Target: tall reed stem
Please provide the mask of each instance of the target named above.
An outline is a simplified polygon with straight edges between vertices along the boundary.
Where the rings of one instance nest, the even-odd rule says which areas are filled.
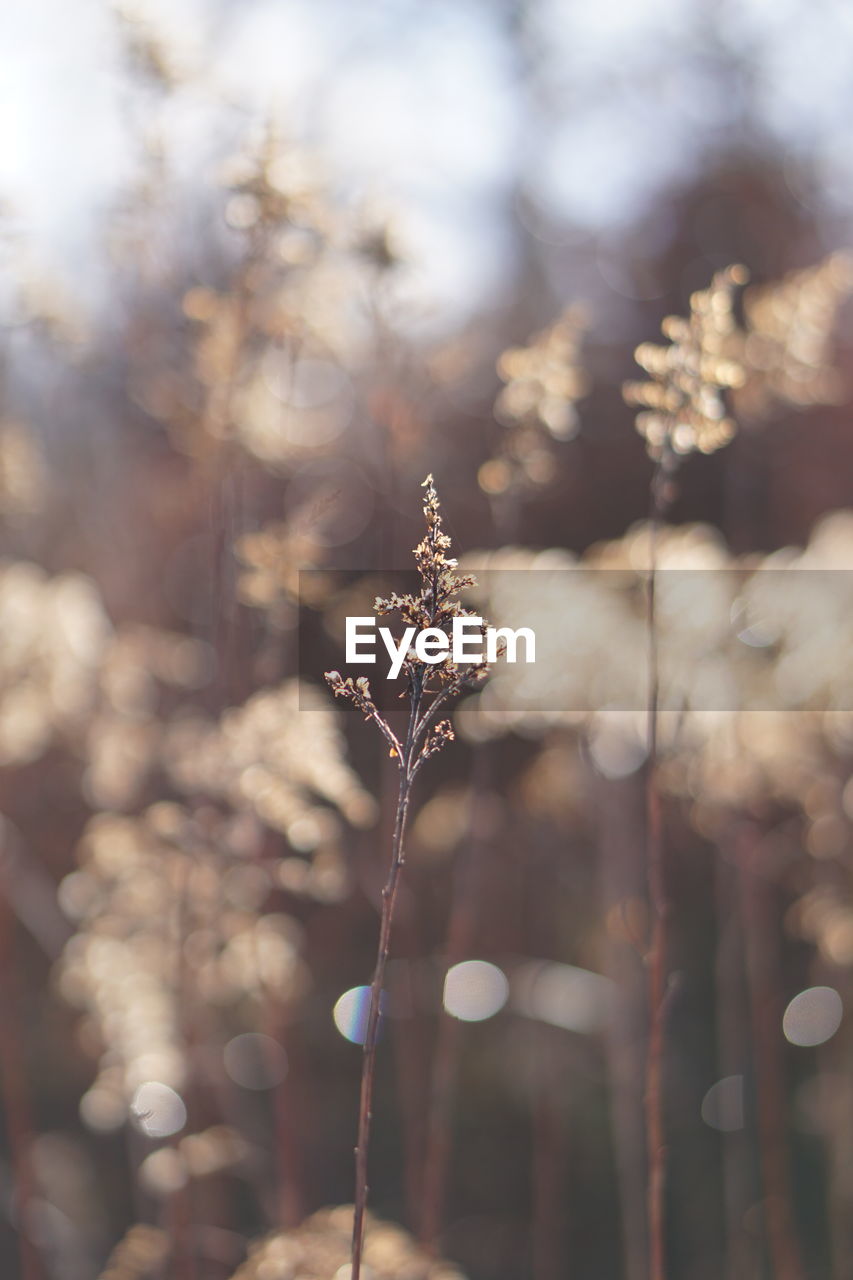
[[[673,498],[676,458],[665,444],[656,465],[651,488],[650,546],[647,603],[647,625],[649,644],[647,723],[646,820],[646,850],[648,893],[652,919],[648,958],[650,1019],[646,1068],[646,1092],[645,1099],[648,1171],[647,1206],[649,1229],[649,1280],[666,1280],[666,1195],[667,1153],[665,1119],[664,1074],[666,1003],[670,905],[665,876],[661,799],[658,781],[658,738],[660,687],[657,623],[657,560],[659,531]]]
[[[368,1017],[363,1049],[357,1145],[355,1149],[355,1199],[353,1224],[351,1280],[359,1280],[364,1236],[364,1221],[368,1192],[368,1153],[371,1125],[376,1056],[381,1012],[381,1001],[389,952],[394,910],[405,857],[404,848],[405,831],[414,772],[413,749],[421,697],[420,689],[414,688],[410,694],[411,710],[405,746],[400,765],[400,779],[388,877],[381,894],[381,921],[377,957],[371,985]]]
[[[805,1280],[806,1273],[796,1228],[789,1147],[786,1126],[786,1106],[783,1043],[779,1031],[782,1021],[783,1005],[780,988],[777,922],[775,918],[778,909],[765,855],[767,850],[758,825],[745,819],[740,829],[738,868],[743,907],[747,981],[750,1002],[757,1090],[758,1138],[764,1196],[763,1205],[768,1250],[775,1280]]]
[[[459,667],[447,657],[441,665],[421,660],[411,648],[402,666],[408,687],[409,717],[405,739],[399,739],[377,707],[365,677],[344,679],[337,670],[324,673],[335,695],[347,698],[381,731],[399,768],[399,788],[388,878],[382,891],[379,945],[371,989],[363,1053],[357,1145],[355,1149],[355,1197],[350,1280],[360,1280],[368,1181],[368,1156],[377,1045],[381,1013],[381,1004],[395,904],[404,862],[404,839],[412,784],[423,763],[454,738],[450,720],[437,721],[437,716],[462,689],[475,686],[487,673],[487,663],[477,662]],[[456,560],[446,557],[452,543],[443,531],[438,497],[430,474],[424,482],[423,510],[428,530],[414,553],[421,584],[420,593],[375,600],[374,611],[380,614],[396,612],[410,625],[409,638],[416,630],[441,631],[448,637],[456,617],[480,617],[463,608],[456,598],[461,589],[475,584],[473,578],[455,574]]]
[[[21,1280],[42,1280],[45,1273],[40,1256],[32,1237],[32,1213],[35,1185],[32,1157],[34,1134],[29,1084],[22,1046],[21,989],[15,949],[14,925],[6,894],[6,885],[0,882],[0,963],[3,979],[0,989],[0,1095],[15,1181],[15,1213]]]

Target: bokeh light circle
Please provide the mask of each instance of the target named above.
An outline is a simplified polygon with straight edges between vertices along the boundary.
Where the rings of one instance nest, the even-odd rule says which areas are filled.
[[[744,1128],[744,1080],[742,1075],[733,1075],[719,1079],[706,1093],[701,1105],[701,1117],[705,1124],[720,1132],[736,1132]]]
[[[506,1002],[509,992],[509,986],[505,973],[495,965],[482,960],[470,960],[454,965],[449,969],[445,978],[443,1000],[445,1011],[463,1021],[483,1021],[496,1015]]]
[[[132,1099],[130,1109],[134,1124],[145,1135],[152,1138],[168,1137],[177,1133],[185,1126],[187,1119],[187,1111],[184,1101],[176,1091],[166,1084],[156,1081],[146,1081],[137,1088]]]
[[[223,1053],[224,1066],[227,1074],[240,1087],[256,1091],[261,1091],[273,1088],[285,1079],[288,1068],[287,1056],[281,1045],[271,1037],[260,1033],[244,1033],[233,1038],[226,1044]]]
[[[371,988],[367,986],[357,986],[346,991],[338,998],[333,1009],[333,1019],[340,1034],[352,1043],[363,1044],[365,1039],[369,1013]],[[387,1004],[386,992],[382,992],[380,1000],[380,1013],[385,1015]]]
[[[841,997],[835,989],[827,986],[816,986],[802,991],[789,1002],[783,1017],[783,1031],[786,1038],[791,1044],[803,1047],[812,1047],[825,1043],[836,1033],[842,1020],[843,1008]]]

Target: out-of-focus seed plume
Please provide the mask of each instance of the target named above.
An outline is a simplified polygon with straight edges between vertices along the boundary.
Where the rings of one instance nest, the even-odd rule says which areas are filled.
[[[307,977],[300,955],[300,931],[287,915],[260,913],[274,883],[264,868],[234,856],[246,841],[238,820],[209,816],[203,824],[178,805],[162,802],[135,818],[103,813],[91,820],[81,840],[79,866],[60,885],[60,904],[77,926],[58,967],[60,993],[85,1015],[80,1034],[85,1048],[100,1061],[98,1075],[81,1102],[82,1118],[94,1129],[111,1130],[126,1121],[136,1091],[149,1082],[178,1094],[189,1077],[182,1014],[188,996],[223,1009],[270,995],[280,1001],[292,1000],[303,990]]]
[[[301,889],[320,898],[335,899],[345,892],[347,879],[340,846],[341,817],[354,826],[368,826],[374,819],[376,806],[345,759],[345,742],[334,711],[322,693],[314,688],[291,680],[278,688],[262,690],[241,707],[228,710],[218,724],[195,718],[177,719],[167,732],[164,760],[173,780],[182,792],[221,797],[236,808],[251,811],[269,827],[285,835],[295,855],[310,855],[310,864],[286,857],[281,869],[284,887]],[[310,719],[310,733],[305,729],[306,718]]]
[[[513,487],[546,484],[554,475],[554,464],[549,441],[570,439],[577,433],[579,425],[576,404],[588,391],[588,379],[580,364],[580,348],[586,328],[586,318],[581,306],[571,306],[551,325],[535,335],[527,346],[507,349],[498,360],[498,373],[506,385],[495,402],[495,416],[505,429],[499,452],[481,466],[478,476],[480,486],[488,495],[499,495]]]
[[[797,407],[836,403],[843,390],[840,373],[831,366],[832,342],[839,311],[853,291],[853,254],[838,252],[809,268],[791,272],[779,282],[746,290],[744,297],[745,332],[743,336],[743,360],[747,378],[736,397],[738,411],[751,418],[765,419],[775,404],[790,404]]]
[[[737,329],[733,309],[734,291],[748,279],[745,268],[733,265],[715,275],[710,286],[691,295],[689,318],[670,316],[662,323],[662,332],[669,342],[666,346],[643,342],[635,351],[635,360],[651,376],[648,382],[630,382],[623,388],[626,403],[641,407],[635,422],[652,458],[660,458],[666,451],[679,456],[696,451],[709,454],[726,445],[735,433],[735,423],[727,412],[723,392],[743,385],[747,374],[732,348]]]
[[[47,479],[43,456],[32,433],[21,423],[10,421],[0,426],[0,518],[8,523],[15,524],[40,513],[44,505]]]
[[[38,565],[23,561],[0,564],[0,628],[4,637],[0,656],[0,761],[9,764],[25,763],[39,757],[54,738],[81,732],[96,696],[99,664],[112,632],[94,583],[82,575],[65,574],[50,579]]]
[[[320,492],[289,515],[285,521],[271,522],[260,529],[243,535],[236,542],[235,553],[245,568],[238,581],[238,591],[243,602],[264,611],[272,628],[283,629],[295,626],[297,605],[316,607],[324,603],[330,583],[320,574],[300,576],[300,571],[319,567],[326,558],[323,534],[326,515],[335,509],[337,494],[330,488],[326,493]]]
[[[141,626],[125,626],[113,636],[103,652],[98,677],[98,693],[85,736],[87,767],[84,783],[88,799],[99,809],[129,809],[137,802],[146,780],[157,766],[165,732],[165,715],[167,704],[204,686],[210,672],[210,658],[206,646],[190,637]]]
[[[317,1280],[342,1280],[349,1275],[350,1248],[353,1214],[352,1206],[342,1206],[313,1213],[300,1227],[288,1232],[275,1234],[251,1245],[249,1258],[233,1275],[232,1280]],[[425,1254],[403,1228],[366,1215],[363,1274],[375,1280],[465,1280],[464,1274],[455,1264]]]
[[[133,378],[135,398],[146,410],[165,423],[181,449],[196,456],[206,455],[231,440],[264,465],[279,469],[338,440],[352,418],[356,378],[374,335],[375,318],[364,302],[375,288],[377,272],[387,272],[394,262],[388,227],[338,208],[305,149],[282,141],[273,128],[265,128],[240,152],[223,165],[219,178],[225,190],[223,218],[235,237],[235,263],[227,287],[199,282],[186,290],[182,302],[183,315],[190,324],[190,378],[176,368],[138,366]]]
[[[135,1224],[128,1231],[112,1252],[98,1280],[151,1280],[161,1273],[161,1269],[169,1256],[170,1246],[167,1232],[157,1227],[144,1224]]]

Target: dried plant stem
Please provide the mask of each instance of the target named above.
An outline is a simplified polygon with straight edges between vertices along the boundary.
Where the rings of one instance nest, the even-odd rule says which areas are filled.
[[[738,863],[746,952],[747,983],[749,991],[756,1077],[758,1138],[764,1195],[763,1201],[767,1244],[775,1280],[804,1280],[805,1270],[796,1231],[787,1136],[784,1069],[779,1031],[783,1012],[778,973],[778,942],[774,938],[774,905],[771,885],[761,864],[763,851],[759,828],[745,821],[740,834]]]
[[[606,1033],[607,1072],[610,1086],[610,1120],[620,1204],[624,1280],[648,1280],[645,1135],[643,1097],[646,973],[640,962],[642,943],[640,925],[626,913],[626,903],[637,902],[643,893],[645,869],[636,856],[635,831],[642,822],[642,792],[626,780],[606,780],[595,772],[589,781],[596,798],[600,827],[602,915],[606,918],[618,913],[622,928],[607,931],[606,974],[614,984],[614,1002]]]
[[[658,779],[658,738],[660,687],[657,623],[657,545],[660,527],[672,502],[674,473],[677,461],[671,450],[664,446],[657,461],[652,481],[647,612],[649,655],[647,719],[646,822],[646,856],[649,902],[652,919],[647,961],[649,978],[649,1025],[645,1101],[648,1169],[647,1204],[649,1235],[649,1280],[666,1280],[666,1217],[665,1213],[667,1157],[664,1096],[664,1069],[669,920],[670,908],[665,874],[661,800]]]
[[[32,1114],[26,1067],[21,1049],[22,1044],[18,971],[14,953],[14,926],[6,895],[6,885],[0,885],[0,963],[4,979],[0,988],[0,1085],[4,1123],[6,1127],[16,1187],[15,1206],[21,1280],[41,1280],[45,1273],[36,1247],[30,1234],[32,1202],[35,1190],[31,1151],[33,1140]]]
[[[716,1024],[719,1073],[725,1078],[742,1074],[748,1056],[747,1033],[749,1014],[745,978],[745,942],[738,910],[737,877],[737,849],[728,841],[718,851],[714,866],[717,937],[715,964]],[[755,1240],[744,1227],[746,1211],[758,1198],[749,1139],[745,1131],[727,1132],[722,1148],[723,1208],[725,1228],[725,1253],[729,1280],[743,1280],[760,1272],[761,1264]]]
[[[405,748],[401,760],[399,787],[388,877],[381,895],[381,918],[378,951],[371,987],[368,1017],[363,1049],[357,1145],[355,1149],[355,1201],[353,1225],[351,1280],[359,1280],[364,1232],[364,1221],[368,1192],[368,1153],[371,1124],[376,1055],[381,1011],[381,1001],[389,952],[394,910],[404,862],[404,842],[413,775],[410,765],[420,702],[420,692],[413,692],[411,696],[411,712]]]
[[[187,1078],[184,1090],[184,1098],[191,1127],[197,1120],[197,1084],[194,1072],[196,1033],[194,992],[189,981],[185,942],[191,931],[192,913],[192,883],[193,861],[191,849],[187,848],[177,892],[174,932],[175,958],[176,968],[175,979],[179,1010],[179,1018],[187,1064]],[[195,1245],[195,1208],[192,1184],[190,1179],[173,1193],[168,1208],[168,1225],[174,1269],[178,1280],[198,1280],[199,1273]],[[177,1150],[178,1140],[176,1136],[171,1143]]]
[[[668,906],[663,876],[660,802],[654,778],[653,757],[650,755],[650,778],[647,791],[647,818],[649,877],[649,890],[653,919],[648,961],[649,979],[650,1020],[646,1072],[646,1120],[648,1153],[648,1207],[651,1280],[666,1280],[665,1233],[666,1229],[665,1212],[667,1152],[664,1116],[664,1079],[665,1006],[667,959],[667,922]]]
[[[403,866],[406,822],[413,781],[424,763],[454,737],[450,721],[436,718],[454,696],[483,679],[488,669],[483,661],[461,669],[448,657],[439,665],[419,659],[416,649],[410,649],[403,666],[408,689],[409,719],[404,741],[399,738],[376,705],[366,677],[344,679],[337,670],[324,674],[335,695],[351,700],[367,721],[372,721],[385,739],[399,770],[399,788],[388,877],[382,892],[380,935],[376,964],[371,987],[367,1026],[364,1043],[357,1146],[355,1150],[356,1179],[350,1280],[359,1280],[368,1188],[367,1167],[376,1056],[382,997],[395,904]],[[423,482],[426,534],[414,552],[421,585],[419,593],[376,599],[373,610],[381,615],[396,612],[410,625],[409,637],[418,629],[439,630],[448,636],[454,619],[467,616],[477,618],[456,599],[461,590],[474,584],[474,578],[454,573],[457,561],[446,556],[452,543],[443,530],[438,496],[431,475]]]

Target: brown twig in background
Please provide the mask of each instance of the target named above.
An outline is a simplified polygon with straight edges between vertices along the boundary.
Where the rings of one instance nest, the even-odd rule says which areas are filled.
[[[647,1236],[645,1140],[642,1089],[645,1052],[644,998],[648,979],[642,966],[643,924],[637,915],[643,892],[645,871],[636,858],[635,830],[643,822],[641,789],[624,780],[605,780],[594,773],[590,779],[598,813],[601,891],[607,938],[605,974],[613,981],[614,999],[612,1014],[606,1025],[606,1054],[611,1103],[610,1111],[621,1216],[622,1253],[625,1280],[647,1280]]]
[[[22,1054],[20,995],[18,987],[12,913],[8,904],[6,884],[0,881],[0,971],[2,975],[0,986],[0,1081],[4,1122],[10,1149],[16,1187],[14,1206],[22,1280],[42,1280],[45,1274],[38,1251],[31,1236],[31,1213],[35,1188],[32,1161],[33,1128],[31,1105],[26,1066]],[[4,851],[2,855],[4,863],[7,856]]]
[[[649,645],[649,666],[647,720],[647,756],[645,789],[646,851],[649,902],[651,910],[651,933],[647,959],[649,978],[649,1026],[645,1095],[648,1173],[647,1189],[651,1280],[664,1280],[666,1273],[666,1224],[665,1215],[667,1150],[664,1111],[664,1064],[665,1008],[668,955],[668,930],[670,907],[665,875],[661,802],[657,775],[660,680],[656,607],[658,533],[672,500],[675,457],[665,444],[657,462],[652,483],[652,512],[650,526],[649,568],[647,595],[647,622]]]
[[[189,980],[185,942],[190,933],[192,914],[193,845],[187,841],[186,856],[179,864],[179,880],[176,886],[174,925],[175,988],[177,993],[180,1026],[186,1065],[186,1078],[183,1093],[190,1129],[197,1121],[197,1083],[195,1071],[196,1030],[194,1013],[195,997]],[[177,1187],[167,1203],[165,1215],[171,1255],[170,1261],[179,1280],[199,1280],[198,1259],[194,1239],[196,1231],[194,1195],[191,1179],[187,1179],[183,1185]],[[169,1144],[177,1150],[178,1138],[175,1134]]]
[[[646,1106],[650,1280],[666,1279],[666,1131],[664,1111],[664,1056],[670,904],[666,885],[660,792],[658,786],[658,741],[660,682],[656,605],[658,536],[675,497],[675,478],[681,458],[692,452],[711,453],[731,442],[737,424],[726,414],[723,391],[743,385],[745,369],[731,350],[736,331],[733,309],[734,288],[746,282],[747,274],[742,266],[733,266],[715,274],[709,288],[691,295],[689,318],[670,316],[663,321],[662,332],[669,341],[666,347],[646,342],[635,350],[635,359],[649,376],[649,381],[625,384],[624,400],[640,408],[635,423],[656,466],[652,478],[646,613],[649,650],[647,715],[646,810],[646,852],[651,929],[648,953],[650,1017],[646,1078]]]
[[[714,864],[717,935],[715,963],[716,1027],[718,1051],[718,1070],[723,1078],[742,1076],[749,1057],[748,1037],[749,1015],[745,967],[745,943],[738,910],[737,850],[724,845],[719,850]],[[727,1274],[731,1280],[746,1280],[760,1269],[759,1246],[744,1226],[746,1211],[757,1200],[756,1175],[751,1157],[751,1135],[741,1131],[726,1131],[722,1147],[723,1205]]]
[[[356,1191],[353,1230],[353,1249],[352,1278],[358,1280],[359,1275],[368,1184],[367,1158],[371,1123],[375,1064],[385,973],[390,947],[390,938],[394,909],[404,858],[404,838],[412,781],[407,769],[401,769],[400,782],[388,878],[382,892],[382,908],[379,945],[376,964],[371,985],[369,1012],[364,1044],[357,1145],[355,1150],[356,1164]],[[408,739],[410,738],[417,711],[413,700]]]
[[[403,665],[409,704],[408,724],[403,738],[398,737],[376,705],[365,677],[344,679],[337,670],[325,674],[335,695],[347,698],[381,731],[399,768],[399,785],[389,871],[381,896],[381,924],[376,963],[371,984],[367,1024],[364,1037],[357,1145],[355,1149],[355,1202],[353,1222],[351,1280],[359,1280],[368,1189],[368,1151],[371,1127],[376,1055],[384,985],[396,899],[405,858],[404,843],[413,783],[424,762],[454,736],[448,720],[436,721],[436,716],[460,690],[477,683],[486,673],[485,663],[476,663],[463,673],[449,657],[432,665],[420,661],[411,649]],[[395,612],[415,630],[438,629],[447,633],[455,616],[472,616],[456,599],[459,591],[474,584],[472,578],[455,574],[456,561],[447,557],[451,539],[442,532],[439,502],[431,475],[426,477],[424,505],[427,533],[414,552],[421,585],[419,593],[375,600],[374,609],[379,615]]]
[[[746,954],[746,962],[757,1085],[757,1114],[759,1149],[764,1196],[763,1205],[768,1248],[775,1280],[804,1280],[805,1272],[800,1247],[795,1230],[789,1154],[785,1126],[785,1088],[781,1030],[783,1009],[778,982],[778,941],[774,941],[773,894],[760,829],[753,822],[743,822],[738,839],[738,864]]]

